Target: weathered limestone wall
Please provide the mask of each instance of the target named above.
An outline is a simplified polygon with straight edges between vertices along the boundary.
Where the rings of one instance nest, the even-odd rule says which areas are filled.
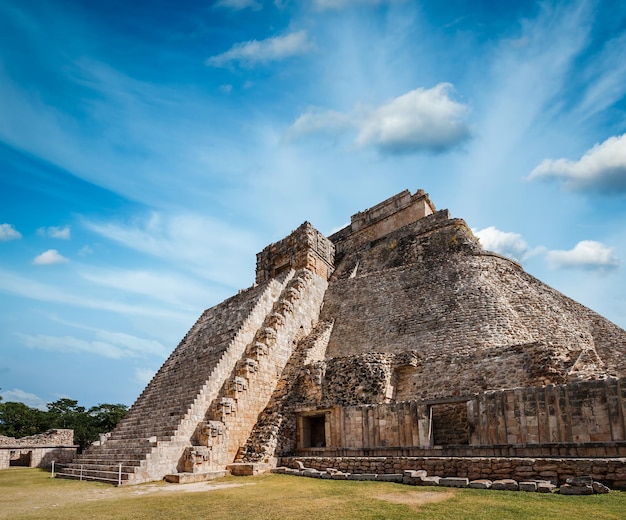
[[[578,443],[624,441],[626,428],[626,378],[612,379],[579,382],[562,385],[484,392],[470,402],[470,422],[473,430],[470,443],[483,445],[498,444]]]
[[[376,474],[399,473],[405,470],[424,469],[430,475],[464,477],[474,480],[483,478],[492,480],[511,478],[519,481],[536,479],[541,480],[548,480],[557,485],[564,484],[569,477],[588,475],[614,489],[626,490],[626,458],[598,458],[594,459],[560,458],[536,458],[480,457],[281,457],[279,464],[290,467],[296,467],[295,460],[303,462],[304,466],[323,471],[327,468],[333,468],[350,473],[372,473]]]
[[[412,447],[454,446],[463,445],[482,448],[486,446],[526,446],[573,445],[621,442],[625,442],[626,392],[626,378],[595,381],[588,381],[543,387],[521,388],[487,392],[449,402],[436,400],[419,402],[413,401],[388,403],[375,405],[337,406],[322,409],[326,415],[330,430],[330,443],[321,452],[340,449],[368,449]],[[293,413],[312,413],[316,409],[294,406]],[[575,453],[582,456],[585,452],[592,456],[599,453],[578,447]],[[305,452],[315,451],[315,448],[306,448]]]
[[[288,269],[298,270],[306,269],[327,280],[334,269],[334,261],[335,249],[333,243],[318,231],[310,223],[305,222],[283,240],[269,245],[264,250],[257,254],[256,283],[262,283],[273,278]]]

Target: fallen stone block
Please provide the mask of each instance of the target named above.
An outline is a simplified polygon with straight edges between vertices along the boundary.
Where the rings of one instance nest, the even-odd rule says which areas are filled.
[[[334,473],[336,474],[332,474],[331,477],[334,480],[347,480],[351,475],[348,473]]]
[[[417,479],[417,485],[426,486],[439,486],[440,484],[441,477],[437,476],[428,476]]]
[[[566,484],[576,487],[580,487],[591,486],[593,483],[593,478],[590,476],[577,476],[579,477],[574,477],[566,479]]]
[[[537,489],[536,491],[540,493],[552,493],[556,489],[555,485],[549,482],[537,482]]]
[[[605,494],[610,492],[610,488],[599,482],[595,481],[592,484],[592,488],[595,494]]]
[[[349,475],[348,480],[360,480],[358,481],[375,480],[376,478],[376,474],[353,474]]]
[[[491,489],[498,490],[503,490],[516,491],[520,488],[516,480],[510,479],[502,479],[498,480],[494,480],[492,484]]]
[[[427,476],[427,472],[424,470],[404,470],[403,475],[408,477],[415,478],[422,478]]]
[[[479,479],[472,481],[468,484],[470,488],[479,489],[489,489],[492,485],[492,481],[488,479]]]
[[[537,483],[533,481],[526,481],[524,482],[519,482],[519,490],[521,491],[532,492],[536,492],[537,490]]]
[[[574,486],[566,483],[561,486],[558,492],[563,495],[588,495],[595,494],[591,485]]]
[[[302,476],[308,477],[319,478],[321,477],[321,472],[315,469],[311,468],[306,468],[308,469],[305,469],[300,472]]]
[[[300,470],[292,468],[288,468],[285,470],[285,474],[294,475],[300,476],[301,473]]]
[[[440,479],[438,485],[445,487],[465,488],[469,486],[469,479],[461,477],[444,477]]]

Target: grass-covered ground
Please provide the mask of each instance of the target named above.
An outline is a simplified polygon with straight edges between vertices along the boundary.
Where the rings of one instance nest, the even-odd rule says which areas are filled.
[[[21,468],[0,471],[0,519],[166,519],[170,520],[201,519],[328,519],[332,518],[385,519],[419,518],[423,519],[512,519],[572,520],[583,519],[626,519],[626,493],[614,491],[609,494],[579,497],[516,492],[405,486],[401,484],[351,481],[335,481],[280,475],[265,475],[254,477],[229,477],[212,482],[184,485],[156,483],[118,488],[98,483],[52,479],[48,473],[41,470]]]

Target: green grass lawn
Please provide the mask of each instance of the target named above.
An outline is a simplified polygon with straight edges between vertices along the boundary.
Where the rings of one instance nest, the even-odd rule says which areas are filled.
[[[0,471],[0,519],[166,519],[170,520],[201,519],[326,519],[337,518],[380,519],[410,518],[431,519],[492,519],[497,520],[516,519],[568,520],[585,519],[626,519],[626,493],[614,491],[609,494],[579,497],[516,492],[407,486],[393,483],[325,480],[281,475],[265,475],[254,477],[229,477],[208,483],[181,485],[161,483],[116,487],[98,483],[52,479],[48,473],[41,470],[21,468]]]

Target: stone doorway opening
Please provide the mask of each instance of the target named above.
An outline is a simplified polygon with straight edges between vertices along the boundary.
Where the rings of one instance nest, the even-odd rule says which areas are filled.
[[[326,413],[320,413],[301,416],[299,419],[300,425],[300,448],[324,448],[328,446],[327,439],[327,430]]]
[[[24,451],[20,450],[10,451],[10,467],[31,467],[32,451]]]
[[[432,440],[434,446],[465,445],[469,445],[470,441],[470,429],[468,419],[467,406],[467,402],[462,402],[446,403],[431,405],[431,418]]]

